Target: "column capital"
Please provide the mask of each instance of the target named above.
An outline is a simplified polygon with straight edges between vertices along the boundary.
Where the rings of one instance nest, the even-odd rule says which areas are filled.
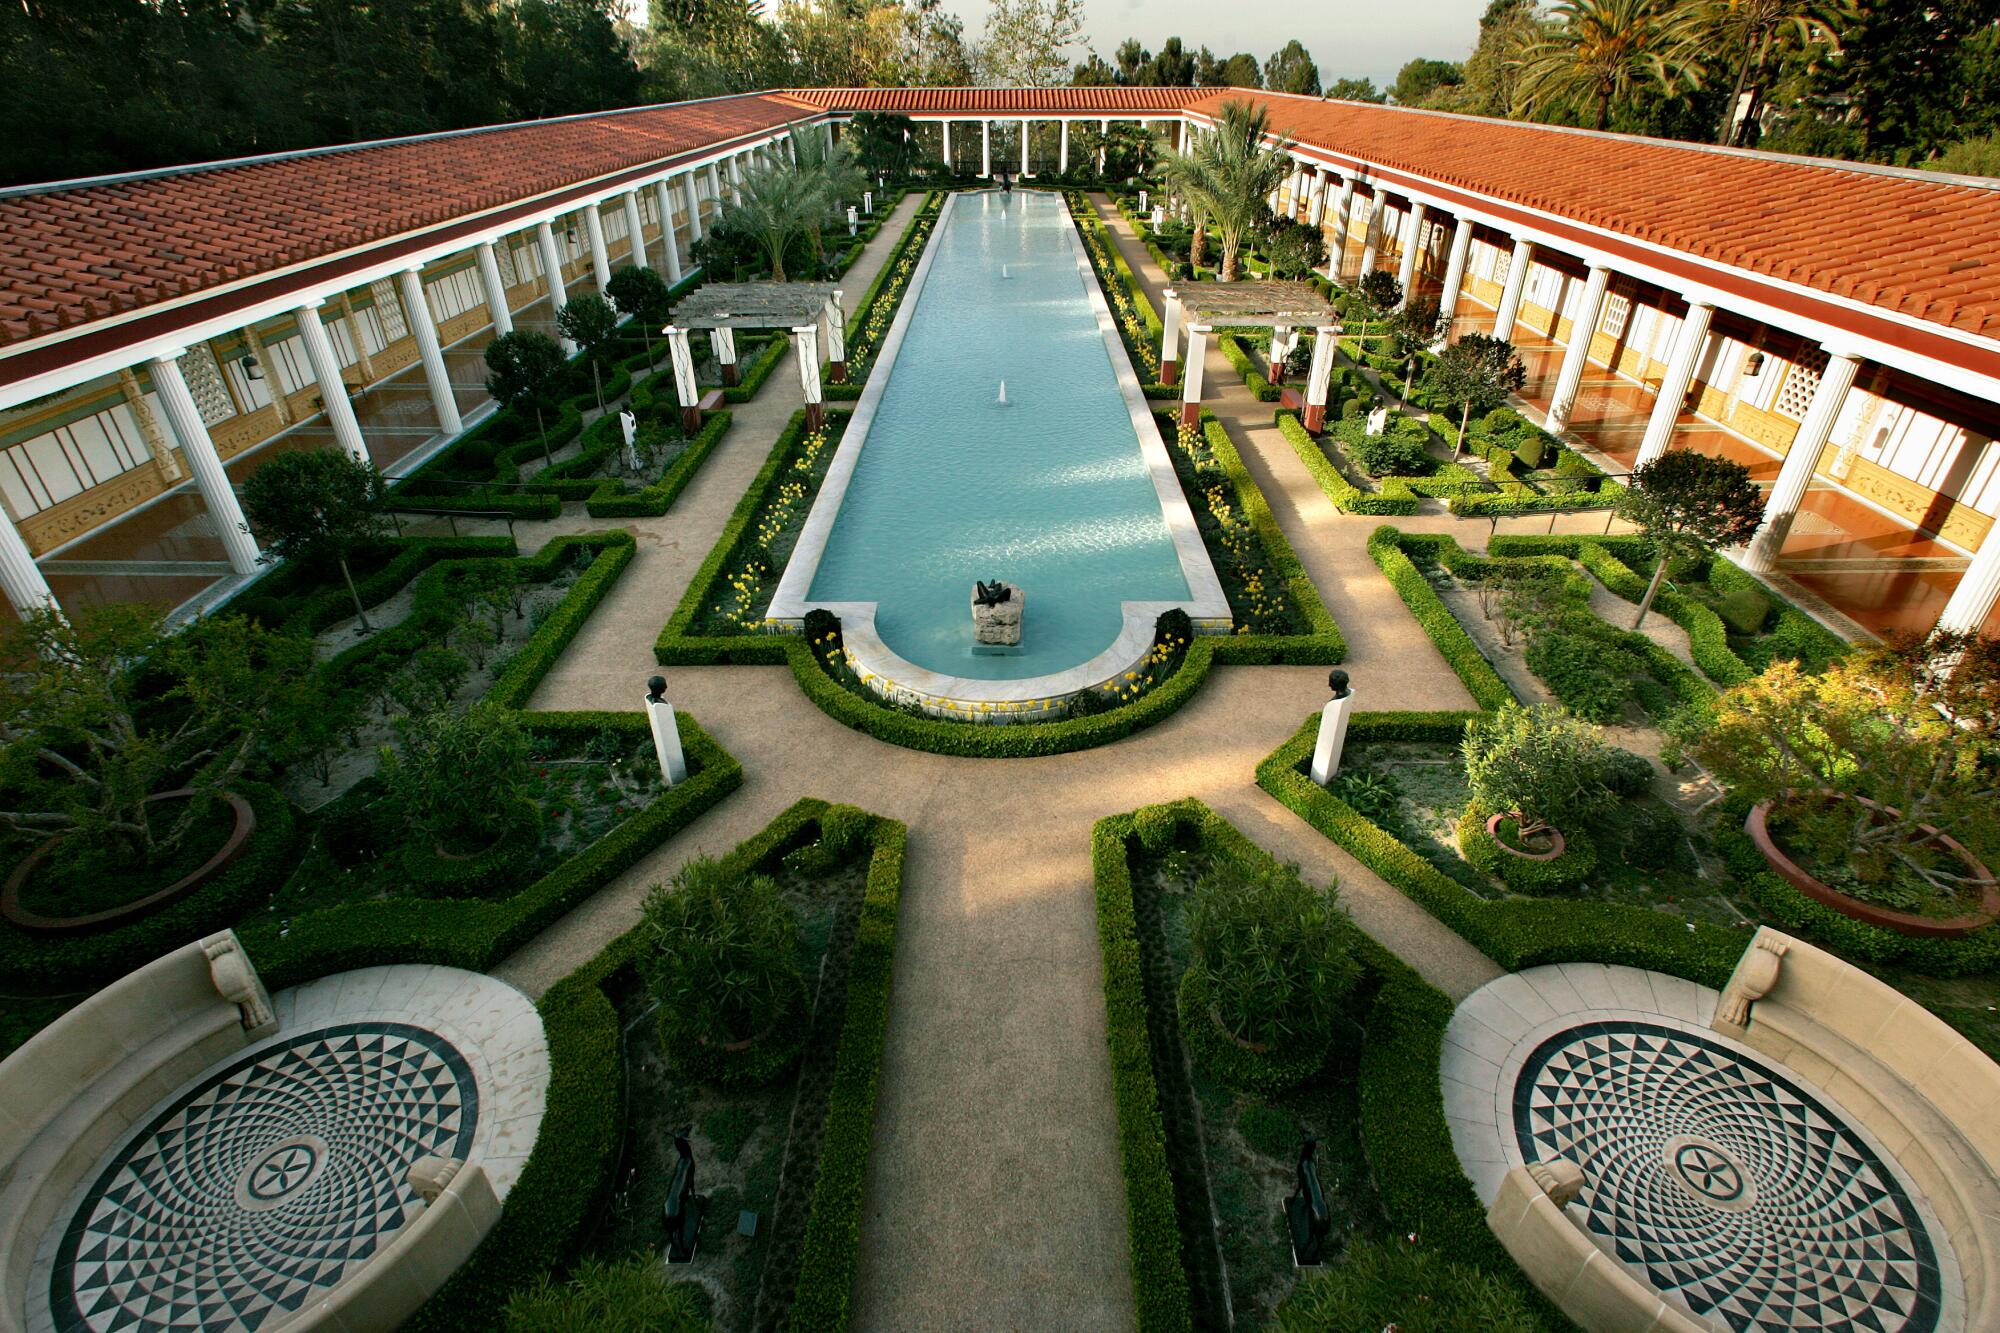
[[[328,297],[323,296],[309,296],[301,300],[295,310],[301,312],[315,311],[325,306]]]
[[[1821,348],[1830,360],[1837,360],[1858,363],[1866,359],[1866,353],[1858,343],[1850,343],[1840,339],[1821,341]]]
[[[190,350],[187,346],[178,346],[161,350],[154,355],[148,358],[147,365],[171,366],[178,373],[178,360]]]

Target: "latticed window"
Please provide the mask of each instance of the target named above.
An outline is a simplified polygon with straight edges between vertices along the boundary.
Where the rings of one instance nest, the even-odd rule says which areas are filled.
[[[1493,281],[1504,287],[1510,278],[1513,255],[1512,250],[1500,250],[1493,271]]]
[[[379,279],[370,284],[373,306],[376,311],[385,337],[392,343],[408,335],[408,329],[394,283],[387,279]]]
[[[211,426],[236,415],[236,408],[223,381],[212,348],[205,343],[192,347],[178,358],[178,364],[191,396],[204,423]]]
[[[1791,419],[1802,421],[1810,405],[1827,364],[1827,357],[1822,351],[1804,355],[1791,365],[1774,404],[1774,412]]]
[[[519,284],[521,280],[516,266],[514,245],[511,238],[503,238],[502,242],[495,246],[496,261],[503,287],[511,288]]]
[[[1627,297],[1615,294],[1607,297],[1604,318],[1600,330],[1608,337],[1615,340],[1624,336],[1631,311],[1631,300]]]

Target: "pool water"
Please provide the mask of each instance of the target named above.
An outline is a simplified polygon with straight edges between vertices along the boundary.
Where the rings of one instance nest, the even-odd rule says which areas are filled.
[[[1079,266],[1067,208],[1058,194],[959,195],[934,235],[935,256],[893,364],[876,370],[889,377],[809,590],[809,602],[876,602],[876,630],[890,650],[921,667],[959,677],[1009,681],[1058,672],[1087,662],[1118,638],[1125,600],[1189,601],[1189,587]],[[1021,647],[974,650],[968,601],[974,581],[998,579],[1019,586],[1027,598]],[[1002,380],[1009,406],[998,404]]]

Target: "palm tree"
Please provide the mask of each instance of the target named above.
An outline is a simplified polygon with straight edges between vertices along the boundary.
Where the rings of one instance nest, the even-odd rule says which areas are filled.
[[[810,193],[817,203],[804,226],[811,241],[815,264],[822,259],[822,232],[829,219],[836,217],[842,204],[848,201],[858,201],[867,184],[867,178],[850,144],[846,142],[830,143],[824,128],[793,126],[790,131],[794,174],[799,178],[801,189]]]
[[[1801,49],[1819,43],[1831,54],[1840,54],[1839,29],[1857,13],[1851,0],[1701,0],[1689,10],[1687,21],[1691,30],[1707,36],[1710,49],[1725,49],[1739,53],[1733,91],[1722,112],[1716,139],[1717,144],[1729,144],[1738,126],[1752,124],[1764,95],[1763,75],[1772,57],[1788,48]],[[1739,121],[1736,111],[1747,86],[1751,98]]]
[[[1199,169],[1177,168],[1184,182],[1182,187],[1195,210],[1211,224],[1222,248],[1220,281],[1235,281],[1240,275],[1240,251],[1244,238],[1263,225],[1270,215],[1269,198],[1294,167],[1289,156],[1292,140],[1280,134],[1267,146],[1268,120],[1263,106],[1231,100],[1221,105],[1215,129],[1198,140],[1191,154],[1180,155],[1197,159]]]
[[[813,220],[822,217],[821,195],[787,165],[760,165],[751,167],[743,175],[736,199],[724,205],[721,223],[752,238],[765,254],[773,281],[786,282],[785,254],[794,239],[806,233]]]
[[[1193,223],[1189,254],[1190,278],[1199,269],[1205,257],[1208,215],[1199,201],[1213,192],[1215,187],[1205,158],[1200,152],[1198,144],[1186,153],[1174,149],[1164,137],[1154,137],[1160,178],[1165,188],[1187,204]]]
[[[1595,130],[1607,129],[1612,103],[1649,84],[1669,92],[1700,87],[1699,52],[1689,37],[1685,20],[1673,16],[1669,5],[1657,0],[1561,0],[1551,11],[1552,22],[1523,50],[1513,113],[1524,118],[1548,119],[1571,115],[1588,115]]]

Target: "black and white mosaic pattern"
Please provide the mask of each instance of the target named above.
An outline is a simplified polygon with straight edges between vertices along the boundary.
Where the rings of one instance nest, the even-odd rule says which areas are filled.
[[[50,1279],[50,1303],[58,1331],[157,1333],[186,1329],[253,1330],[296,1309],[376,1251],[420,1205],[407,1183],[409,1165],[422,1156],[467,1157],[479,1111],[475,1077],[461,1053],[439,1033],[396,1022],[357,1022],[319,1028],[253,1052],[202,1081],[167,1107],[100,1173],[62,1237]]]
[[[1513,1087],[1514,1130],[1525,1162],[1564,1158],[1579,1165],[1589,1183],[1575,1206],[1585,1226],[1658,1290],[1679,1295],[1692,1310],[1740,1332],[1838,1328],[1894,1333],[1930,1333],[1939,1327],[1943,1301],[1939,1257],[1925,1223],[1896,1175],[1840,1117],[1782,1073],[1697,1032],[1634,1019],[1585,1022],[1548,1036],[1527,1056]]]

